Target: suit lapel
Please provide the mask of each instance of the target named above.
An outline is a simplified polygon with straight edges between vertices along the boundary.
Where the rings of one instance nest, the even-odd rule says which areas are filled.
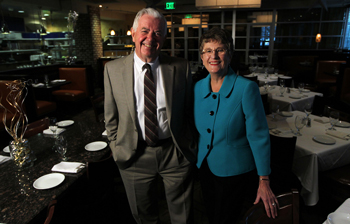
[[[132,54],[126,58],[124,62],[124,67],[122,73],[124,90],[126,94],[127,100],[128,109],[135,125],[136,127],[136,111],[135,107],[134,88],[134,73],[133,58],[133,54]]]
[[[160,66],[163,80],[163,84],[165,93],[166,106],[167,116],[169,124],[171,123],[171,114],[173,102],[172,103],[173,97],[173,84],[175,83],[174,80],[174,66],[170,64],[166,57],[165,56],[161,56],[160,59]]]

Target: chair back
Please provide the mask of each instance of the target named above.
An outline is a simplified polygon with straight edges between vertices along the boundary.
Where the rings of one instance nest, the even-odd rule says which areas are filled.
[[[245,214],[244,217],[240,223],[249,224],[299,224],[299,194],[296,189],[292,189],[291,192],[284,193],[276,196],[279,204],[278,216],[273,219],[267,216],[263,202],[261,201],[257,204],[252,206]]]
[[[268,94],[261,94],[261,98],[262,100],[265,113],[265,115],[271,114],[270,113],[270,105],[268,101]]]
[[[319,116],[323,116],[325,112],[325,101],[323,96],[315,95],[314,99],[313,104],[312,114],[315,115]]]
[[[84,92],[87,98],[89,95],[88,80],[86,68],[78,68],[62,67],[60,68],[59,69],[59,75],[60,79],[64,79],[71,82],[70,84],[65,85],[60,88],[62,90],[80,90]]]
[[[297,138],[296,136],[290,137],[281,137],[270,134],[271,150],[271,168],[270,181],[271,187],[274,191],[278,193],[280,192],[284,192],[289,189],[294,188],[300,188],[300,182],[292,171],[294,156],[295,149]]]
[[[343,63],[342,65],[341,63],[339,70],[339,74],[337,80],[336,98],[341,100],[350,105],[350,65],[348,64]]]
[[[282,75],[282,77],[278,77],[277,84],[279,86],[282,79],[284,80],[285,86],[286,87],[294,87],[292,86],[293,82],[293,78],[288,76],[283,77]]]
[[[95,118],[97,122],[104,122],[104,93],[101,93],[94,96],[91,96],[90,99],[94,110]]]
[[[335,71],[333,70],[339,70],[340,64],[345,63],[347,62],[345,61],[339,61],[325,60],[321,60],[317,62],[315,77],[315,80],[313,80],[317,83],[334,83],[335,85],[337,77],[336,76],[328,75],[331,74]]]
[[[52,200],[48,206],[47,214],[44,224],[48,224],[51,223],[52,217],[53,219],[54,212],[57,202],[57,200]]]
[[[42,133],[44,130],[49,128],[49,124],[50,122],[48,117],[47,117],[40,120],[38,120],[28,124],[27,127],[27,129],[24,135],[24,138],[28,138],[39,133]]]

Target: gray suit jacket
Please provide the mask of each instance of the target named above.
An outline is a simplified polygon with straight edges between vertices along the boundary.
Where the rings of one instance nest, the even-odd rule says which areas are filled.
[[[132,163],[137,149],[138,139],[137,116],[134,89],[133,60],[134,54],[129,55],[129,56],[106,63],[104,73],[105,99],[105,124],[110,145],[115,161],[120,169],[125,169]],[[197,153],[197,135],[193,123],[193,93],[191,72],[187,60],[180,58],[171,57],[164,55],[159,55],[160,67],[162,72],[165,91],[166,108],[168,121],[172,139],[174,144],[187,159],[187,160],[195,164]]]

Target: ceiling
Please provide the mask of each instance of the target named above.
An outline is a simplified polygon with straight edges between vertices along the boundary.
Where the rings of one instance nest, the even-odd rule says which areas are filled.
[[[79,13],[87,13],[87,5],[97,6],[102,5],[100,12],[102,19],[114,19],[113,16],[120,14],[136,14],[141,9],[145,7],[154,7],[163,12],[165,12],[164,8],[167,1],[174,1],[176,5],[176,11],[191,11],[196,10],[195,4],[195,0],[29,0],[0,0],[2,11],[5,17],[31,17],[37,19],[39,14],[43,15],[44,13],[48,13],[51,19],[64,19],[68,14],[69,10],[77,11]],[[350,5],[350,0],[282,0],[262,0],[262,8],[307,8],[322,7],[327,10],[330,7],[336,7]],[[23,10],[25,13],[18,13],[19,10]]]

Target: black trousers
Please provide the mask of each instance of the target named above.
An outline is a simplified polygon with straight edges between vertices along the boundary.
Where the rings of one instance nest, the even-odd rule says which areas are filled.
[[[251,171],[240,175],[227,177],[220,177],[216,176],[211,172],[205,159],[202,164],[201,168],[199,170],[199,175],[203,197],[209,221],[212,224],[233,224],[237,222],[245,207],[244,204],[247,199],[250,207],[252,206],[256,196],[258,179],[256,170]]]

